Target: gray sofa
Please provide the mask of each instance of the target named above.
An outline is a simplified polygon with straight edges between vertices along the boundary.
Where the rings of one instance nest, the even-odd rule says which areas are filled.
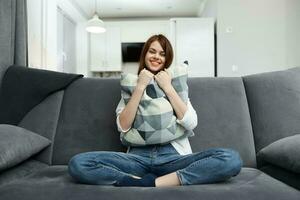
[[[240,174],[222,183],[160,188],[121,187],[94,185],[86,185],[78,183],[68,174],[67,165],[71,157],[81,152],[94,151],[125,151],[125,147],[121,145],[115,121],[115,110],[120,99],[120,88],[119,79],[97,78],[82,78],[75,81],[65,89],[51,94],[27,113],[18,126],[38,134],[50,140],[51,144],[29,158],[5,170],[0,172],[0,200],[19,199],[25,200],[40,199],[71,200],[98,199],[161,199],[165,200],[188,199],[222,200],[249,199],[261,200],[265,199],[280,200],[284,199],[295,200],[300,200],[300,176],[297,161],[291,160],[296,157],[300,158],[300,153],[295,150],[295,144],[285,144],[285,138],[295,137],[300,131],[300,67],[288,70],[259,74],[242,77],[210,78],[189,78],[188,82],[190,99],[198,115],[198,125],[194,130],[196,136],[189,138],[193,152],[201,151],[211,147],[225,147],[237,150],[243,159],[243,167]],[[288,155],[281,155],[281,149],[284,145],[287,149],[293,147]],[[274,145],[276,158],[269,156],[268,151],[274,152]],[[283,145],[276,147],[277,142],[283,140]],[[298,140],[291,138],[292,143]]]

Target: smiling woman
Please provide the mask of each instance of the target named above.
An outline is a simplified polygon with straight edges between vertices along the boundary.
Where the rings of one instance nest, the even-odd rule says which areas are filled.
[[[147,69],[153,73],[153,74],[157,74],[164,66],[164,68],[168,68],[172,63],[173,59],[173,50],[171,44],[168,39],[164,36],[160,34],[159,35],[155,35],[149,38],[145,44],[141,53],[139,66],[138,73],[139,75],[141,71],[141,70],[147,67]]]
[[[128,146],[127,153],[102,151],[81,153],[74,156],[69,162],[68,169],[71,176],[78,181],[86,184],[124,186],[132,186],[155,187],[189,185],[220,182],[238,174],[241,170],[242,162],[238,152],[231,149],[215,148],[193,153],[188,139],[196,134],[192,131],[197,125],[197,114],[188,98],[187,73],[187,66],[170,67],[173,57],[172,45],[164,35],[152,35],[145,43],[140,59],[140,67],[138,75],[132,74],[123,74],[121,78],[121,98],[116,109],[116,123],[119,131],[122,144]]]

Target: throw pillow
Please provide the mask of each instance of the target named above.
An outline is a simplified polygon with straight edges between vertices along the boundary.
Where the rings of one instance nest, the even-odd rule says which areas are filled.
[[[23,128],[12,125],[4,124],[0,124],[0,172],[13,166],[27,159],[49,145],[51,141],[44,137]]]
[[[295,134],[297,135],[290,136],[276,141],[259,151],[258,155],[258,158],[262,160],[283,168],[292,171],[296,173],[300,173],[300,153],[299,155],[300,149],[300,134]]]

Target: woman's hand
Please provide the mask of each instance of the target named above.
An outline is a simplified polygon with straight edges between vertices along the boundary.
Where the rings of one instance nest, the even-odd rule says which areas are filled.
[[[173,85],[172,87],[171,80],[171,76],[167,70],[165,69],[162,71],[161,71],[154,76],[155,79],[161,89],[165,92],[166,92],[171,89],[172,89]]]
[[[138,87],[142,89],[142,90],[146,90],[145,89],[153,77],[155,75],[153,74],[148,70],[144,68],[140,73],[138,77],[137,86]]]

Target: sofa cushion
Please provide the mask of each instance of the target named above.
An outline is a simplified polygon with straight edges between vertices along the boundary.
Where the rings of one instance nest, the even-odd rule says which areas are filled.
[[[18,125],[18,126],[34,132],[52,141],[54,141],[55,135],[57,130],[57,126],[63,97],[64,91],[59,91],[50,95],[39,104],[27,113]],[[35,159],[50,165],[52,164],[52,153],[54,142],[45,148],[40,152],[32,157]]]
[[[284,168],[279,167],[269,164],[271,165],[266,165],[259,169],[260,170],[276,179],[281,181],[299,190],[300,192],[300,176],[299,172],[298,174],[284,169]]]
[[[297,190],[267,175],[256,169],[250,168],[243,168],[241,172],[236,176],[223,183],[195,185],[187,186],[159,187],[118,187],[103,185],[92,185],[80,184],[74,181],[68,173],[67,166],[59,165],[61,166],[53,166],[43,169],[38,172],[28,176],[25,178],[10,184],[0,187],[0,199],[11,200],[19,199],[26,200],[39,199],[48,200],[63,200],[67,199],[78,200],[88,200],[98,198],[102,200],[135,200],[139,199],[148,200],[158,199],[171,200],[193,199],[220,200],[228,199],[233,200],[264,200],[268,199],[277,200],[287,199],[292,200],[299,200],[300,192]]]
[[[27,176],[44,168],[48,167],[48,165],[42,162],[32,159],[32,156],[31,158],[24,161],[10,168],[3,171],[1,171],[0,180],[0,187],[4,185],[18,180]]]
[[[120,134],[117,129],[116,122],[115,110],[121,97],[120,83],[119,79],[97,78],[84,78],[76,81],[69,86],[65,91],[56,134],[53,149],[52,164],[67,164],[70,158],[76,154],[82,152],[98,150],[99,151],[125,151],[126,149],[121,143],[120,138]]]
[[[189,137],[193,152],[202,151],[212,147],[220,147],[231,148],[239,152],[243,161],[244,166],[251,167],[256,167],[256,155],[254,146],[254,142],[250,117],[246,96],[242,79],[239,77],[230,78],[230,77],[223,78],[190,78],[188,82],[190,100],[198,116],[198,125],[194,130],[195,136],[190,138]]]
[[[265,147],[258,152],[258,157],[259,159],[280,167],[281,167],[296,173],[300,173],[300,153],[299,155],[300,149],[300,134],[295,134],[297,135],[287,137],[276,141]]]
[[[27,159],[41,150],[47,146],[51,143],[51,141],[37,134],[23,128],[11,125],[0,124],[0,172],[19,163]]]
[[[268,145],[282,138],[294,135],[296,133],[300,133],[300,67],[294,69],[256,74],[243,77],[249,106],[253,130],[256,148],[257,152]]]

